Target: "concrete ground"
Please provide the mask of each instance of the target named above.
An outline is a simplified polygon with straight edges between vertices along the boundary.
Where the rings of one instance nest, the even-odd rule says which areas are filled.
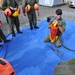
[[[55,10],[59,8],[61,8],[63,12],[63,13],[62,17],[67,19],[73,22],[75,22],[75,9],[73,8],[69,8],[69,6],[65,4],[65,5],[56,6],[52,7],[46,6],[41,6],[40,4],[39,9],[39,13],[40,13],[39,17],[36,11],[37,17],[37,21],[46,20],[48,16],[53,16],[55,14]],[[4,15],[0,9],[0,20],[2,21],[3,25],[1,28],[3,30],[4,34],[6,34],[10,33],[8,24],[7,23]],[[24,27],[29,25],[27,15],[25,16],[24,17],[22,12],[19,16],[19,17],[21,28],[25,28]],[[22,8],[21,4],[20,7],[21,8]]]

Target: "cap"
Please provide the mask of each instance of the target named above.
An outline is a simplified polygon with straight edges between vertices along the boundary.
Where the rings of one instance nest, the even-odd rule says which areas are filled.
[[[56,12],[57,15],[62,15],[62,10],[61,9],[57,9]]]

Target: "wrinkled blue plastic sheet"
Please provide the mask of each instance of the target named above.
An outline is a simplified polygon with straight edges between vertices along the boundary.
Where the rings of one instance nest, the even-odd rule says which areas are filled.
[[[75,58],[75,53],[74,51],[70,51],[63,47],[63,46],[59,48],[56,48],[53,44],[49,43],[45,43],[44,40],[45,36],[49,34],[50,32],[51,31],[47,28],[48,26],[48,22],[45,20],[41,20],[43,21],[38,22],[38,26],[41,28],[37,29],[30,30],[30,27],[28,26],[23,29],[22,28],[23,34],[17,34],[16,32],[16,37],[12,37],[11,34],[6,38],[11,40],[11,42],[7,43],[1,43],[3,46],[3,48],[0,48],[0,57],[4,58],[11,64],[14,69],[16,73],[16,75],[53,75],[54,71],[54,67],[58,64],[58,62],[65,60],[69,60],[70,59]],[[68,20],[65,20],[67,25],[66,24],[66,29],[62,36],[62,43],[69,48],[75,50],[75,23],[72,22]],[[56,49],[57,50],[59,51],[54,51],[53,52],[52,47]]]

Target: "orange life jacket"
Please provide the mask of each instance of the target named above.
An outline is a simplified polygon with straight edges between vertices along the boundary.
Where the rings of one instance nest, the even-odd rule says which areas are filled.
[[[0,75],[16,75],[16,73],[15,73],[13,68],[5,59],[1,58],[0,59]]]
[[[50,30],[50,40],[52,43],[56,41],[58,38],[57,34],[58,30],[58,27],[57,29],[56,24],[52,24],[54,25],[51,25]]]

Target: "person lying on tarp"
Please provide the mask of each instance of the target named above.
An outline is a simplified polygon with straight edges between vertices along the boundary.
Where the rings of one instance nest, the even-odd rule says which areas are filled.
[[[62,34],[65,30],[66,26],[66,22],[63,20],[61,16],[62,16],[62,10],[61,9],[57,9],[55,12],[55,17],[54,17],[51,19],[49,24],[48,27],[50,30],[50,34],[47,35],[44,40],[46,42],[50,42],[54,43],[57,47],[60,47],[61,45],[61,40]]]

